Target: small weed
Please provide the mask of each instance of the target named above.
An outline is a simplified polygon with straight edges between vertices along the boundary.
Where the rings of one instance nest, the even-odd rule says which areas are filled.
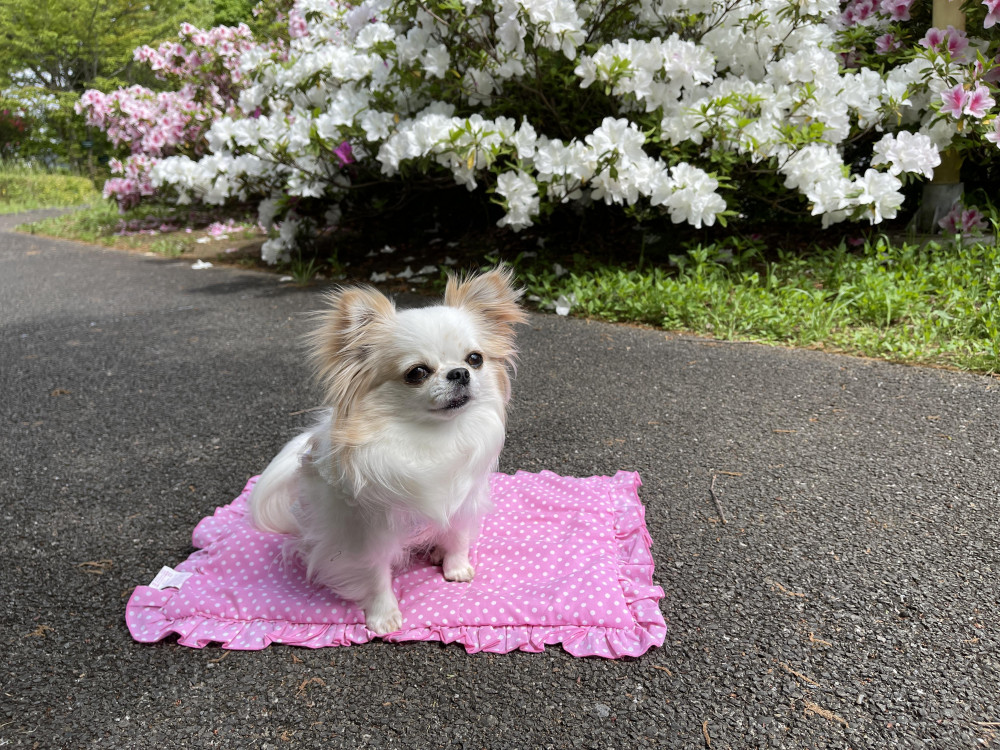
[[[307,260],[300,258],[295,258],[290,263],[288,271],[296,285],[303,286],[308,285],[322,268],[323,264],[313,257]]]
[[[153,241],[148,248],[153,252],[164,256],[173,258],[181,256],[189,246],[185,241],[171,237],[166,237]]]

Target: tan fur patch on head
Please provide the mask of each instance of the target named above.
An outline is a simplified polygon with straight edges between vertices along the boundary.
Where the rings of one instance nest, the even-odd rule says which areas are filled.
[[[326,402],[336,410],[339,429],[345,428],[363,396],[376,385],[379,372],[378,358],[373,354],[378,348],[388,346],[396,313],[393,303],[379,291],[371,287],[364,286],[336,290],[327,296],[328,308],[316,314],[317,327],[308,337],[311,358],[316,377],[325,390]]]
[[[485,337],[484,345],[487,349],[487,355],[510,364],[516,354],[514,339],[514,324],[527,322],[527,315],[518,303],[524,291],[515,286],[513,271],[507,266],[502,265],[492,271],[462,280],[449,275],[444,298],[445,305],[463,309],[476,317]]]

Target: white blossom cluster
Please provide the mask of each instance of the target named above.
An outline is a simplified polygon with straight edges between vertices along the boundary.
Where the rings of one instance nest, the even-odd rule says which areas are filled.
[[[869,69],[845,70],[834,48],[842,10],[836,0],[643,0],[633,4],[606,0],[452,0],[430,4],[396,0],[297,0],[294,11],[297,31],[283,56],[262,47],[245,53],[240,69],[248,83],[239,98],[239,112],[216,121],[208,135],[210,153],[196,160],[181,155],[163,159],[153,171],[154,184],[175,188],[182,202],[194,198],[210,203],[263,196],[259,220],[278,229],[263,251],[270,263],[286,256],[300,231],[316,229],[315,221],[299,217],[279,197],[320,198],[335,206],[353,188],[348,164],[363,164],[387,178],[414,170],[444,169],[471,191],[485,185],[506,209],[500,224],[517,230],[531,225],[550,206],[571,201],[648,206],[696,227],[713,224],[726,207],[718,179],[693,162],[717,148],[777,172],[786,188],[800,192],[825,223],[864,217],[874,223],[895,216],[902,203],[903,173],[930,176],[955,132],[932,117],[934,71],[923,59],[881,75]],[[590,113],[588,133],[541,132],[541,122],[509,116],[520,97],[575,95],[592,88],[609,111]],[[864,171],[852,172],[843,155],[844,144],[854,133],[887,127]],[[536,90],[556,55],[564,59],[573,90]],[[614,6],[633,14],[615,39],[600,36]],[[670,158],[681,147],[688,159]]]

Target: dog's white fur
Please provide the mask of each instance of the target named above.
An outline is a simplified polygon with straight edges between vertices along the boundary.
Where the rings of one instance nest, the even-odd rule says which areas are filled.
[[[311,337],[313,363],[330,407],[314,428],[292,439],[271,462],[255,486],[249,501],[252,521],[261,530],[291,535],[286,551],[302,558],[309,578],[358,603],[365,612],[366,626],[379,636],[400,629],[403,618],[392,589],[392,571],[415,550],[428,550],[449,581],[471,581],[475,573],[468,551],[478,532],[482,514],[490,507],[489,480],[504,442],[506,405],[510,395],[509,369],[514,359],[513,324],[526,320],[509,269],[502,268],[462,281],[449,277],[443,305],[400,311],[383,295],[371,287],[340,289],[329,296],[329,310],[319,314],[320,324]]]

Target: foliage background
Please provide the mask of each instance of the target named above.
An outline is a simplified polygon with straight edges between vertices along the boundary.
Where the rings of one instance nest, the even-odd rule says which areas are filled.
[[[260,35],[275,33],[275,10],[254,17],[252,0],[96,0],[87,3],[76,0],[3,0],[0,4],[0,114],[0,156],[35,162],[87,174],[99,185],[107,176],[106,162],[121,152],[111,146],[100,130],[89,127],[73,107],[87,88],[107,92],[137,83],[155,91],[165,87],[147,66],[134,62],[133,51],[143,45],[154,45],[175,37],[181,22],[204,26],[248,24]],[[24,131],[14,132],[8,122],[16,118],[24,124]]]

